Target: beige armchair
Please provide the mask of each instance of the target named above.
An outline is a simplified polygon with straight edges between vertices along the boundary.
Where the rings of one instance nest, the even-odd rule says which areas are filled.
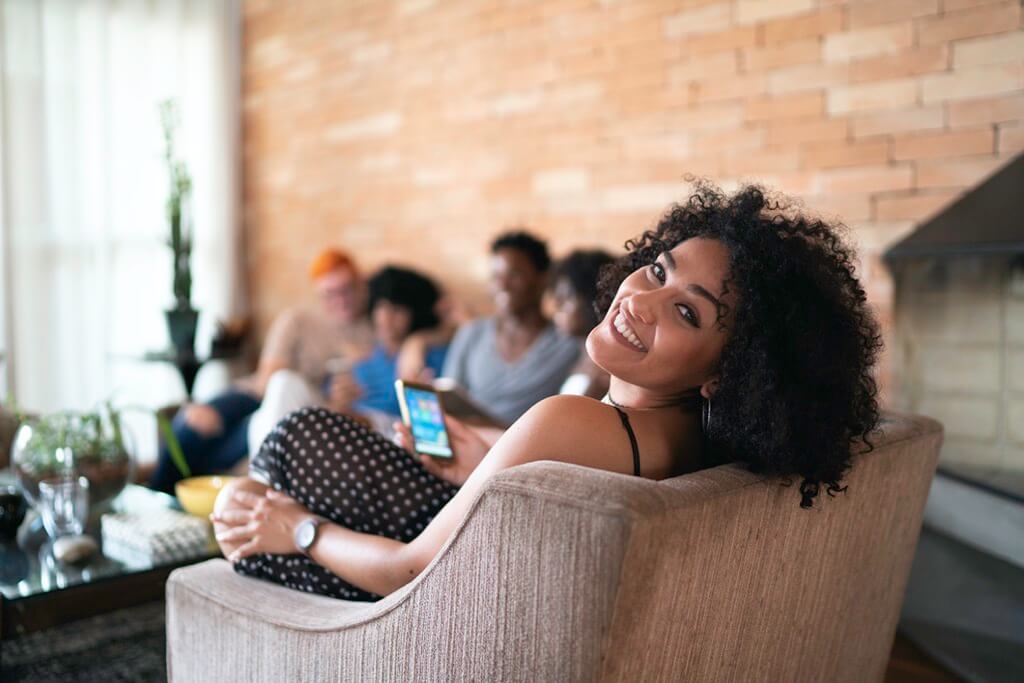
[[[801,510],[797,490],[729,465],[657,482],[553,462],[535,463],[505,471],[491,481],[437,558],[415,581],[377,603],[352,603],[301,593],[235,574],[223,559],[174,571],[167,585],[168,668],[170,681],[827,681],[882,681],[942,436],[940,424],[917,416],[889,415],[873,452],[858,459],[849,476],[849,492]]]

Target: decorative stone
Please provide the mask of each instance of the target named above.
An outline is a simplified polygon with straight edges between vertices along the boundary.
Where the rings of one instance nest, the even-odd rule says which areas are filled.
[[[87,535],[79,535],[77,536],[67,536],[58,538],[53,544],[53,552],[54,556],[59,562],[70,564],[76,563],[86,559],[94,554],[98,549],[98,545],[96,541]]]

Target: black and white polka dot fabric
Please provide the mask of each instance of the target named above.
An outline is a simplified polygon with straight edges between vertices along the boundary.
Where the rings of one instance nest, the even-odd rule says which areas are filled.
[[[382,436],[350,418],[319,407],[307,407],[288,415],[272,431],[251,463],[251,476],[293,497],[315,514],[356,531],[374,534],[407,542],[416,537],[457,491],[456,487],[430,474],[409,453]],[[249,556],[234,565],[239,573],[272,581],[294,589],[349,600],[375,601],[379,596],[356,588],[303,555],[259,555]]]

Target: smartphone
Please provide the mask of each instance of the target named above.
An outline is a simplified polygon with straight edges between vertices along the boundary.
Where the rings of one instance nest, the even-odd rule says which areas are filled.
[[[411,429],[413,440],[413,448],[416,452],[440,458],[453,458],[453,453],[445,424],[439,395],[432,387],[400,380],[394,382],[403,421]]]

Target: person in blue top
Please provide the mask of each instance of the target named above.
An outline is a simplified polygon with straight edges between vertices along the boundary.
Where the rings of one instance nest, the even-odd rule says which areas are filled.
[[[380,413],[392,416],[399,415],[400,411],[394,385],[398,353],[404,341],[412,333],[437,327],[440,322],[436,309],[439,296],[438,288],[429,278],[412,270],[387,265],[369,280],[369,304],[375,340],[375,344],[369,356],[352,365],[347,388],[341,377],[330,377],[324,386],[335,386],[335,391],[328,405],[338,412],[355,412],[365,416]],[[447,345],[428,347],[425,360],[426,366],[439,375],[444,364],[447,353]]]
[[[307,406],[319,406],[362,419],[386,434],[390,434],[392,421],[400,412],[394,386],[397,375],[396,366],[399,350],[411,334],[437,327],[440,322],[436,308],[441,292],[430,278],[416,271],[395,266],[384,266],[368,280],[368,304],[373,333],[373,344],[368,354],[354,361],[341,358],[327,364],[328,374],[319,387],[311,386],[292,372],[284,370],[274,374],[268,383],[263,404],[250,423],[248,438],[251,455],[256,453],[264,440],[281,419],[291,412]],[[432,344],[426,348],[426,366],[439,374],[445,360],[448,344]]]

